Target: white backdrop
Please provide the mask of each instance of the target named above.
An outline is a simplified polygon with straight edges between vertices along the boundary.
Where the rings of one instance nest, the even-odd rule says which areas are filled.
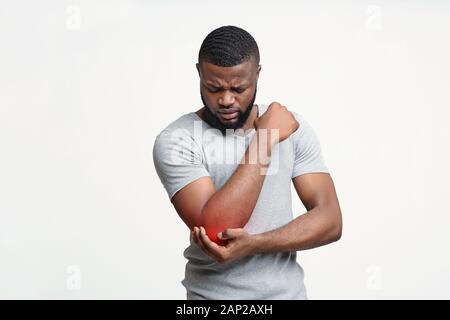
[[[345,1],[338,5],[334,1],[248,2],[176,1],[106,1],[69,0],[15,1],[0,1],[0,298],[89,299],[106,298],[185,299],[185,291],[181,284],[186,262],[181,253],[188,244],[189,232],[172,208],[152,164],[152,148],[155,135],[174,119],[201,106],[198,77],[194,66],[202,39],[216,27],[232,24],[248,30],[259,44],[262,66],[256,103],[279,101],[303,115],[316,130],[335,183],[344,216],[343,239],[329,246],[299,253],[298,260],[305,269],[308,292],[311,299],[450,298],[449,216],[449,167],[450,9],[449,1]],[[299,215],[306,211],[295,195],[294,209]]]

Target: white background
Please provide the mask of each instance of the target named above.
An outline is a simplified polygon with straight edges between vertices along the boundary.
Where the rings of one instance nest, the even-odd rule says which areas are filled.
[[[195,63],[202,39],[214,28],[232,23],[249,31],[259,44],[262,66],[257,103],[279,101],[303,115],[315,129],[336,186],[344,217],[344,233],[339,243],[299,253],[298,260],[306,271],[306,284],[311,299],[450,298],[449,216],[449,171],[450,6],[449,1],[343,1],[339,5],[334,1],[225,1],[47,1],[0,1],[0,298],[78,299],[117,298],[185,299],[185,291],[181,284],[186,260],[181,253],[188,244],[189,231],[173,209],[152,165],[152,148],[155,135],[174,119],[201,106]],[[306,211],[296,196],[293,206],[297,215]]]

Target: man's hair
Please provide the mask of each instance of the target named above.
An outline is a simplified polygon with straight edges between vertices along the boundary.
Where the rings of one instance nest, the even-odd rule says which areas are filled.
[[[235,26],[224,26],[214,30],[207,35],[202,44],[199,53],[199,61],[205,61],[221,67],[231,67],[242,63],[253,57],[256,63],[259,64],[259,50],[256,42],[252,36],[247,31]]]

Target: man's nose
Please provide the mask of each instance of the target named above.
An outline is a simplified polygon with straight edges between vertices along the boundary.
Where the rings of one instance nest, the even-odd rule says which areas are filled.
[[[224,94],[219,97],[219,102],[218,100],[219,105],[220,105],[224,107],[229,107],[235,104],[235,99],[234,94],[233,94],[227,90],[224,90]]]

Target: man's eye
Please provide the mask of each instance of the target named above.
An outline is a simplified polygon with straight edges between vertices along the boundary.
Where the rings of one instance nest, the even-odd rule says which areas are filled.
[[[208,88],[208,92],[209,91],[213,93],[215,93],[219,91],[219,89],[217,88]]]
[[[233,90],[238,93],[242,93],[246,90],[243,88],[237,88]]]

